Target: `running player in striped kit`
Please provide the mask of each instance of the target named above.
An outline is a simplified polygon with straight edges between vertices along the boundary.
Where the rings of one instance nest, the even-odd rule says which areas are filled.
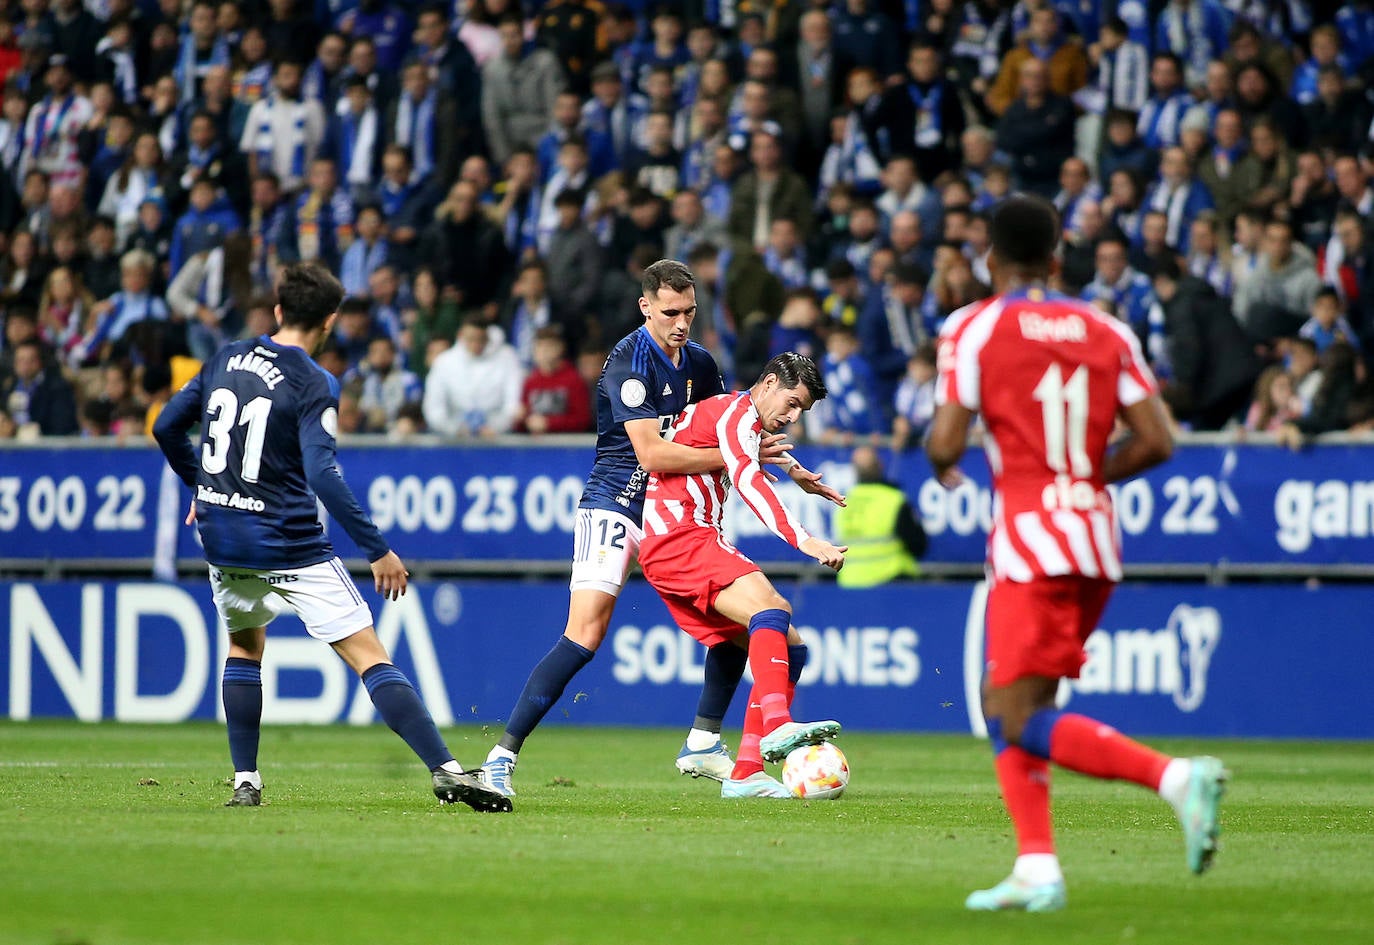
[[[994,887],[970,894],[968,909],[1050,911],[1065,907],[1066,892],[1051,829],[1048,761],[1096,778],[1130,780],[1157,792],[1175,808],[1185,832],[1188,866],[1197,874],[1208,868],[1216,851],[1219,801],[1227,774],[1216,758],[1169,758],[1084,715],[1058,711],[1054,698],[1062,678],[1076,678],[1086,658],[1083,649],[1122,573],[1118,533],[1108,483],[1124,480],[1170,458],[1172,442],[1155,381],[1130,328],[1087,304],[1047,289],[1059,233],[1056,211],[1043,199],[1021,196],[1004,202],[993,217],[991,267],[1000,294],[951,314],[940,336],[936,414],[926,448],[940,482],[951,488],[962,479],[957,467],[975,414],[982,414],[996,497],[988,556],[991,585],[987,606],[983,707],[1001,791],[1015,828],[1019,851],[1011,876]],[[1119,418],[1130,436],[1109,452],[1109,440]]]
[[[725,468],[697,473],[654,473],[646,490],[640,560],[646,580],[658,591],[679,627],[709,648],[748,635],[748,660],[754,679],[737,760],[729,776],[722,781],[723,798],[789,798],[787,789],[764,771],[764,761],[780,761],[795,747],[830,739],[841,729],[836,721],[802,723],[790,719],[790,702],[806,659],[806,648],[791,621],[791,608],[754,563],[738,551],[723,534],[723,508],[732,486],[753,512],[777,537],[838,572],[846,549],[809,534],[773,490],[757,459],[762,435],[779,433],[827,393],[818,369],[810,359],[788,352],[772,359],[749,391],[719,395],[687,407],[666,435],[672,442],[698,449],[720,448]],[[798,480],[803,489],[843,505],[844,498],[817,478]]]

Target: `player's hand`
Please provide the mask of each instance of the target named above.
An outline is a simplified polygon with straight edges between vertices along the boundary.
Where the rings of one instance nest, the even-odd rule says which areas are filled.
[[[760,441],[758,458],[761,465],[767,464],[787,466],[795,461],[790,454],[794,447],[793,443],[787,442],[785,434],[779,433],[763,436]]]
[[[392,550],[370,565],[374,576],[374,584],[376,591],[385,599],[395,601],[406,594],[408,579],[408,572],[400,559]]]
[[[187,515],[184,520],[184,524],[189,526],[194,524],[196,517],[196,506],[194,498],[190,504]]]
[[[801,543],[799,550],[816,560],[823,565],[837,572],[841,569],[844,563],[844,555],[848,550],[847,546],[836,546],[827,541],[814,537],[810,537]]]
[[[946,490],[953,490],[957,488],[966,481],[966,477],[958,466],[950,466],[938,473],[937,480]]]
[[[818,495],[841,507],[847,505],[845,496],[829,485],[821,482],[823,474],[807,470],[799,463],[788,470],[788,475],[803,491],[814,495]]]

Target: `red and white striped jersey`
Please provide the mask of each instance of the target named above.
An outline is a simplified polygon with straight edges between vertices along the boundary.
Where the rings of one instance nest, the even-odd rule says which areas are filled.
[[[1063,574],[1121,580],[1120,540],[1112,502],[1101,473],[1117,412],[1154,394],[1158,389],[1131,328],[1084,302],[1041,289],[1030,288],[980,301],[951,314],[941,333],[937,403],[956,403],[981,414],[987,433],[985,448],[995,487],[994,518],[987,555],[995,579],[1019,582]]]
[[[724,506],[732,485],[756,516],[776,535],[796,548],[810,536],[793,513],[782,503],[757,461],[762,430],[759,416],[747,391],[718,395],[690,405],[678,417],[664,438],[694,448],[719,447],[726,463],[724,469],[698,474],[652,474],[646,490],[643,523],[645,536],[662,535],[678,528],[712,528],[724,539],[722,528]]]

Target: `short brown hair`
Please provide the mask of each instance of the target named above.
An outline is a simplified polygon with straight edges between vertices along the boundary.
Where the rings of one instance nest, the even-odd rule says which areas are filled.
[[[656,296],[660,289],[666,287],[673,291],[683,292],[695,286],[695,279],[686,265],[675,260],[661,259],[645,268],[641,284],[643,295],[647,297]]]

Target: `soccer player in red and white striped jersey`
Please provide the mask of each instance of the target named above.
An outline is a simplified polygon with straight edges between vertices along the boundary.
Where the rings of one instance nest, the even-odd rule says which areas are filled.
[[[757,460],[761,436],[780,432],[825,395],[825,387],[815,363],[791,352],[773,358],[749,391],[715,396],[688,406],[665,437],[692,448],[720,448],[725,469],[695,474],[653,474],[646,489],[640,562],[645,577],[659,593],[680,628],[708,647],[748,636],[749,665],[755,679],[735,767],[722,786],[722,797],[790,797],[786,788],[764,771],[764,761],[779,761],[795,747],[832,738],[841,728],[835,721],[803,723],[792,720],[789,709],[797,678],[805,664],[806,648],[791,621],[791,606],[773,587],[761,570],[730,543],[722,529],[724,506],[732,486],[761,521],[782,540],[838,572],[846,549],[811,535],[776,494]],[[844,498],[813,473],[793,469],[790,476],[805,490],[844,505]]]
[[[1058,711],[1054,700],[1061,678],[1076,678],[1086,658],[1083,649],[1122,573],[1118,532],[1107,484],[1131,477],[1169,458],[1173,442],[1154,380],[1131,329],[1096,309],[1048,289],[1059,223],[1053,207],[1039,198],[1015,197],[1004,202],[993,217],[991,265],[999,294],[952,314],[941,333],[935,413],[926,449],[940,481],[951,488],[962,479],[957,468],[974,415],[981,414],[986,431],[985,450],[995,483],[994,517],[988,552],[991,579],[986,618],[986,666],[983,707],[1002,794],[1016,831],[1019,853],[1011,876],[991,889],[974,891],[965,902],[969,909],[1051,911],[1066,905],[1065,885],[1054,847],[1050,816],[1048,761],[1097,778],[1130,780],[1156,791],[1175,807],[1185,830],[1190,868],[1199,874],[1209,866],[1216,848],[1218,804],[1226,773],[1216,758],[1169,758],[1083,715]],[[1119,418],[1131,434],[1111,451],[1109,440]]]

